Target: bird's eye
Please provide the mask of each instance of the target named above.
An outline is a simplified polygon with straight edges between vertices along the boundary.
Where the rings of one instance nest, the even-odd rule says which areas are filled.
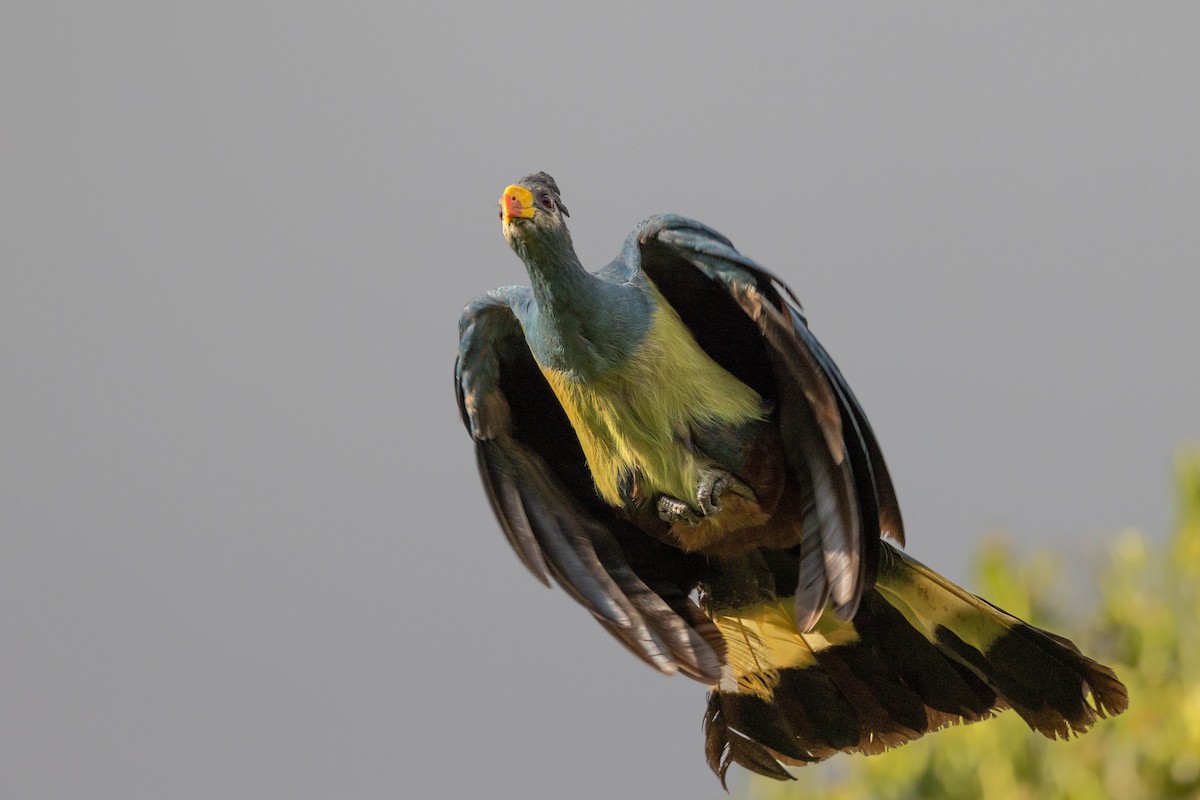
[[[553,202],[549,195],[543,195],[541,199],[542,205],[548,209],[553,209]]]

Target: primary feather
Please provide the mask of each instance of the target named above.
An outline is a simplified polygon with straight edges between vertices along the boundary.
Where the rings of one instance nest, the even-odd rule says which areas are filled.
[[[629,235],[617,259],[593,274],[584,269],[573,250],[558,185],[539,172],[507,188],[501,201],[505,237],[525,264],[533,285],[494,290],[468,305],[462,316],[455,385],[463,420],[475,441],[483,484],[501,526],[523,563],[544,583],[551,576],[633,653],[666,674],[680,672],[712,686],[705,720],[707,760],[723,781],[732,762],[773,778],[790,778],[785,766],[816,762],[840,751],[879,752],[946,725],[971,722],[1012,707],[1036,730],[1054,739],[1085,731],[1099,718],[1125,710],[1127,692],[1111,670],[1081,655],[1070,642],[1029,625],[959,588],[880,539],[904,543],[904,529],[890,476],[874,433],[843,375],[810,330],[791,290],[716,232],[694,221],[671,215],[647,218]]]

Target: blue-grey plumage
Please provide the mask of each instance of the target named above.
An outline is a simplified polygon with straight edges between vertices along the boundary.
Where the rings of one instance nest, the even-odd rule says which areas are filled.
[[[585,380],[592,379],[618,367],[635,350],[647,334],[652,321],[654,301],[645,280],[625,280],[609,271],[593,274],[585,269],[577,256],[564,219],[565,213],[555,182],[543,173],[507,188],[503,202],[513,208],[513,196],[520,196],[520,211],[506,216],[503,230],[512,247],[525,264],[532,284],[532,300],[515,309],[530,347],[539,364]]]

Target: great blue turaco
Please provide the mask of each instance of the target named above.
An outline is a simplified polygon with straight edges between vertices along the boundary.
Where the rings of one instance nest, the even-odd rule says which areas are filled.
[[[1082,655],[1070,641],[1026,623],[962,589],[902,552],[904,531],[893,485],[873,430],[841,372],[812,333],[795,295],[781,280],[739,252],[719,232],[675,214],[648,217],[631,232],[614,261],[592,273],[575,254],[559,187],[541,171],[505,188],[499,202],[503,234],[526,268],[532,285],[497,288],[469,303],[462,315],[455,385],[462,417],[473,439],[484,487],[503,531],[525,566],[545,584],[551,576],[633,653],[663,673],[681,673],[711,686],[704,722],[706,759],[723,784],[731,762],[779,780],[791,777],[785,767],[817,762],[841,751],[877,753],[948,725],[978,721],[1009,707],[1046,737],[1065,738],[1127,708],[1127,691],[1112,670]]]

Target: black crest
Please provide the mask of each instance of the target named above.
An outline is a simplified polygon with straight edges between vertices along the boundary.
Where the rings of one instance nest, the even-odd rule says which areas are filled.
[[[547,189],[554,195],[555,201],[558,207],[562,212],[564,216],[569,216],[568,210],[562,202],[560,190],[554,178],[544,171],[540,171],[529,175],[521,179],[520,184],[524,185],[532,189],[534,187]]]

